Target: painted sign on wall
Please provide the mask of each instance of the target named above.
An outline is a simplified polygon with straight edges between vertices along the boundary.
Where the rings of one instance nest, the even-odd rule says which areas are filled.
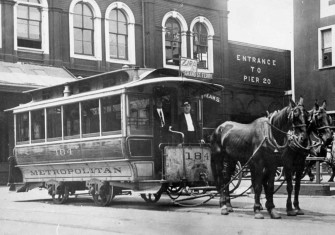
[[[288,65],[287,51],[281,50],[273,50],[257,47],[253,47],[245,45],[230,43],[229,52],[229,60],[230,78],[232,82],[241,84],[275,88],[284,88],[285,84],[286,76],[290,76]]]

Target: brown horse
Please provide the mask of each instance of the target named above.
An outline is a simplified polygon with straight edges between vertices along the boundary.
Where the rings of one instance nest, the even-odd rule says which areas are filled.
[[[319,106],[316,102],[313,109],[308,113],[305,111],[306,114],[305,117],[309,116],[308,124],[307,133],[310,138],[312,136],[319,139],[318,143],[314,148],[306,147],[307,143],[303,143],[303,147],[295,145],[292,141],[289,145],[289,148],[286,148],[283,152],[282,157],[284,169],[285,179],[287,182],[287,190],[288,196],[286,205],[287,215],[289,216],[304,215],[304,212],[300,209],[299,202],[299,196],[301,181],[304,171],[306,158],[311,151],[314,156],[319,155],[318,152],[322,152],[326,151],[326,147],[332,142],[333,136],[330,126],[331,121],[329,117],[326,112],[326,102],[324,101],[322,106]],[[293,203],[295,210],[292,206],[291,196],[293,188],[292,178],[295,173],[295,186],[294,199]]]
[[[212,170],[216,183],[217,189],[220,194],[220,200],[221,214],[225,215],[233,211],[230,201],[229,188],[229,182],[234,171],[237,161],[240,161],[242,165],[248,163],[250,169],[252,184],[255,194],[255,202],[254,206],[255,218],[260,219],[264,218],[260,211],[261,210],[260,197],[263,185],[266,197],[266,207],[272,218],[277,219],[281,217],[275,209],[273,201],[274,181],[277,165],[277,151],[280,145],[285,148],[287,133],[294,125],[298,127],[292,130],[300,142],[306,139],[306,132],[305,119],[303,116],[302,103],[296,104],[291,100],[288,106],[277,112],[272,115],[270,121],[268,117],[259,118],[249,124],[242,124],[230,121],[225,122],[216,128],[211,136],[212,156]]]

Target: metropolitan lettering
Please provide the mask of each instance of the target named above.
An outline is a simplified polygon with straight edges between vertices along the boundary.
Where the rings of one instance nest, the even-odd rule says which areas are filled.
[[[61,175],[76,175],[95,174],[114,174],[112,175],[118,174],[122,174],[122,168],[120,167],[104,167],[99,168],[83,168],[57,169],[48,170],[50,169],[41,170],[31,170],[30,172],[31,176],[35,176],[50,175],[54,176]]]

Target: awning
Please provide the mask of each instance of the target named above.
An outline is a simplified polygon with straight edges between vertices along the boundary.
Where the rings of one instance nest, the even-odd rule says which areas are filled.
[[[38,65],[21,63],[16,63],[0,62],[0,91],[9,92],[20,92],[33,89],[51,86],[60,84],[76,80],[76,78],[68,71],[64,68],[47,66]]]

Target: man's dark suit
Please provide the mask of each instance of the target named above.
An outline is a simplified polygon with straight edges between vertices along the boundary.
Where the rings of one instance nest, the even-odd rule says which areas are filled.
[[[168,128],[170,124],[170,119],[168,113],[163,110],[165,124],[162,128],[161,119],[155,106],[153,110],[154,122],[154,140],[153,138],[155,154],[154,158],[155,166],[155,172],[158,173],[162,168],[162,154],[160,149],[159,148],[159,144],[161,143],[165,143],[169,142],[169,137]]]
[[[192,121],[194,128],[194,132],[192,132],[188,131],[186,118],[184,113],[183,113],[179,115],[178,122],[178,131],[183,132],[184,134],[184,143],[197,143],[200,141],[201,137],[200,127],[194,116],[191,115]]]

